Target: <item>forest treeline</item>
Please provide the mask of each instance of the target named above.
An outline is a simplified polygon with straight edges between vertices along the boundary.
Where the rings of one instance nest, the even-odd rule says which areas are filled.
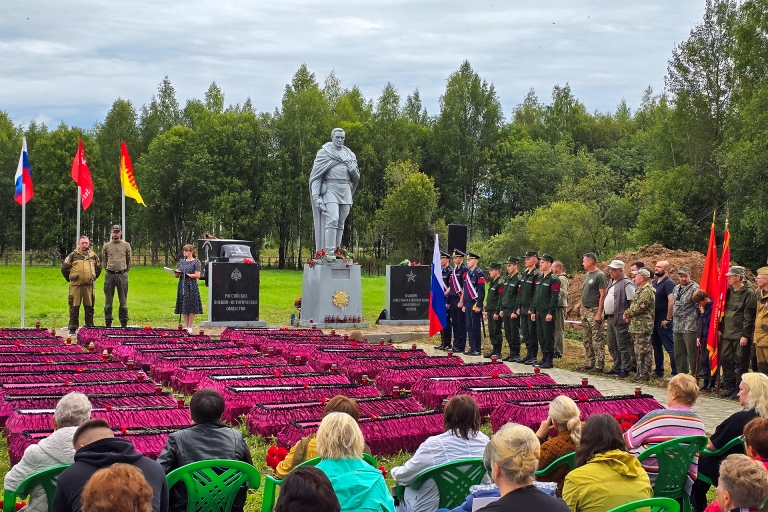
[[[152,99],[141,107],[118,97],[104,119],[87,130],[62,124],[54,128],[32,122],[22,128],[0,110],[0,167],[7,175],[0,198],[0,252],[19,247],[21,211],[13,199],[13,179],[23,136],[27,138],[36,196],[27,209],[27,248],[65,254],[74,247],[77,190],[68,173],[79,137],[83,139],[96,193],[92,207],[82,215],[83,230],[97,245],[107,240],[109,226],[120,221],[119,141],[126,141],[146,208],[128,199],[128,239],[134,246],[158,256],[177,256],[182,245],[209,232],[217,236],[253,239],[259,251],[275,252],[282,260],[309,257],[314,246],[307,180],[315,154],[336,125],[345,129],[347,145],[356,153],[362,176],[344,240],[360,258],[395,261],[405,257],[423,261],[437,232],[444,242],[447,223],[468,224],[472,248],[487,261],[534,249],[552,254],[574,269],[588,250],[602,256],[652,242],[686,250],[705,250],[713,212],[717,210],[718,233],[728,216],[732,238],[732,258],[742,264],[759,267],[768,251],[768,0],[707,1],[704,17],[671,52],[663,92],[646,89],[636,110],[622,101],[613,112],[589,112],[567,85],[556,85],[546,99],[533,90],[505,117],[494,84],[486,82],[466,60],[448,79],[436,113],[427,113],[416,90],[404,95],[390,82],[377,98],[366,98],[357,86],[345,87],[334,72],[320,81],[304,64],[295,72],[274,112],[256,112],[249,99],[242,104],[226,104],[224,93],[214,81],[202,97],[181,105],[167,76]]]

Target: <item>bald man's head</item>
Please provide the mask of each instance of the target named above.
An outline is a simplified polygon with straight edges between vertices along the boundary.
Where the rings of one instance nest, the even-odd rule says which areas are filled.
[[[85,446],[99,440],[114,437],[112,430],[108,423],[102,419],[91,419],[83,423],[78,427],[73,436],[73,445],[76,451]]]
[[[666,260],[662,260],[657,262],[655,266],[654,273],[656,277],[663,277],[668,274],[669,268],[669,264]]]

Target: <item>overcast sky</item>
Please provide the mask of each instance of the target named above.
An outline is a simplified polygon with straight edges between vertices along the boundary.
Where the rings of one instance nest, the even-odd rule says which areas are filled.
[[[273,111],[280,103],[284,88],[300,65],[305,62],[321,84],[333,68],[345,87],[359,86],[367,98],[377,98],[387,82],[392,82],[403,99],[417,87],[429,114],[437,114],[447,78],[467,58],[482,78],[495,85],[506,119],[531,87],[548,104],[553,85],[569,82],[574,94],[589,110],[613,111],[623,97],[634,110],[648,84],[660,93],[672,47],[686,38],[704,13],[704,0],[646,0],[642,1],[564,0],[519,1],[515,0],[369,0],[322,2],[315,0],[238,1],[234,0],[65,0],[4,0],[0,17],[0,110],[6,110],[17,125],[35,119],[55,127],[60,121],[86,128],[103,119],[116,98],[130,99],[137,109],[150,100],[162,78],[168,74],[182,107],[188,98],[201,97],[214,79],[225,93],[227,103],[242,103],[249,95],[258,111]]]

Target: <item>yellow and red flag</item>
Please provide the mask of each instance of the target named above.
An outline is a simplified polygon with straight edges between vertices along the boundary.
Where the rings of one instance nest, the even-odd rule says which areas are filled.
[[[139,203],[146,206],[139,192],[129,154],[125,142],[121,142],[120,175],[121,185],[124,191],[125,196],[135,199]]]
[[[714,302],[712,309],[707,346],[711,362],[711,375],[716,375],[719,370],[719,352],[718,348],[719,342],[718,323],[722,320],[728,286],[728,277],[726,276],[730,267],[730,238],[727,219],[726,221],[723,245],[718,276],[718,283],[716,292],[712,298]]]

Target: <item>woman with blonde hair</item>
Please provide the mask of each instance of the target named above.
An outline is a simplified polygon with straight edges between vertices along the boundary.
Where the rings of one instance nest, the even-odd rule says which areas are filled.
[[[756,417],[768,418],[768,376],[761,373],[743,373],[737,394],[740,404],[746,408],[733,414],[716,427],[715,433],[710,437],[707,450],[716,450],[723,446],[733,439],[742,435],[746,424]],[[717,486],[720,464],[728,455],[740,452],[742,446],[736,446],[719,457],[703,455],[699,457],[698,472],[706,476]],[[711,485],[704,483],[700,478],[694,482],[691,494],[691,502],[695,512],[703,512],[707,506],[706,495]]]
[[[201,263],[196,257],[196,251],[193,245],[187,244],[182,247],[183,257],[179,261],[175,270],[175,276],[179,281],[177,288],[177,296],[175,310],[175,314],[182,315],[182,323],[185,329],[191,333],[195,315],[203,313],[201,299],[198,284],[202,268]]]
[[[332,412],[324,417],[317,431],[316,444],[318,451],[323,460],[316,466],[327,475],[338,498],[342,511],[381,511],[394,512],[394,502],[388,490],[381,472],[363,460],[364,439],[357,422],[348,414],[340,412]]]
[[[552,512],[569,512],[567,506],[561,499],[551,496],[534,487],[535,473],[539,464],[540,443],[533,431],[527,427],[514,423],[505,424],[488,442],[488,458],[490,462],[490,476],[499,488],[501,498],[481,509],[486,512],[526,512],[537,510]]]
[[[557,397],[550,403],[548,417],[541,424],[535,435],[541,443],[541,449],[539,459],[539,468],[544,468],[559,458],[575,451],[579,444],[581,436],[581,428],[580,411],[575,402],[570,398],[562,395]],[[546,477],[539,478],[540,481],[556,482],[558,486],[558,495],[561,495],[565,478],[569,470],[567,466],[563,466]],[[553,428],[557,429],[558,435],[548,439],[549,433]]]

